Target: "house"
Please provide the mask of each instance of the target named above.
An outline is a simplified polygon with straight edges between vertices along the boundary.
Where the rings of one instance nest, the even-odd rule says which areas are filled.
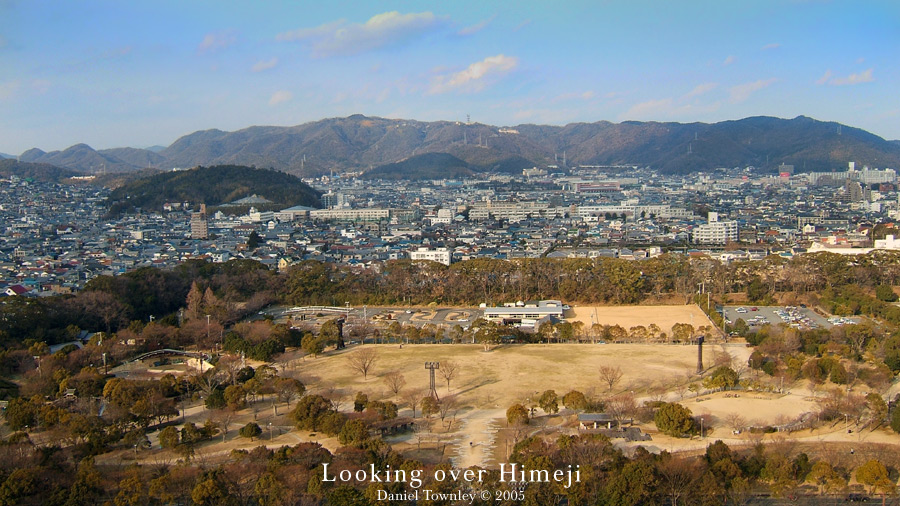
[[[8,296],[21,296],[26,294],[30,291],[23,286],[18,284],[14,284],[16,285],[11,285],[7,287],[4,293]]]

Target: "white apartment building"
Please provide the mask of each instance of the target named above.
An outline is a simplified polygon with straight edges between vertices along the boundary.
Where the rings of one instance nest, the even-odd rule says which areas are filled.
[[[725,244],[729,242],[736,242],[739,238],[738,222],[734,220],[719,221],[717,213],[709,212],[708,224],[702,224],[696,227],[693,231],[693,242],[696,244]]]
[[[434,261],[448,266],[451,264],[452,256],[452,251],[448,248],[439,248],[433,250],[425,247],[421,247],[416,250],[408,252],[412,261]]]

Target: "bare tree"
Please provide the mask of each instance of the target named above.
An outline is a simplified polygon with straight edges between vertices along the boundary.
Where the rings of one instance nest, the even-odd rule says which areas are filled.
[[[678,504],[678,500],[682,495],[686,494],[703,473],[697,461],[692,460],[669,457],[658,464],[657,468],[662,479],[662,483],[671,500],[673,506]]]
[[[727,414],[724,418],[726,422],[735,432],[743,430],[747,423],[745,417],[739,413],[735,412],[732,412]]]
[[[413,410],[412,418],[416,418],[416,408],[419,404],[424,395],[423,391],[416,389],[407,390],[402,397],[402,401]]]
[[[383,381],[390,391],[394,393],[395,395],[399,394],[400,390],[405,386],[406,382],[405,378],[401,372],[395,371],[391,371],[384,375]]]
[[[459,371],[459,364],[453,361],[442,361],[439,370],[441,374],[447,383],[448,393],[450,390],[450,384],[451,380],[455,377]]]
[[[364,379],[367,379],[368,372],[371,371],[377,358],[377,354],[375,348],[362,348],[348,355],[348,362],[351,368],[352,369],[364,375]]]
[[[608,391],[612,391],[615,386],[621,379],[623,375],[622,371],[620,367],[605,366],[601,366],[599,370],[601,381],[608,385]]]
[[[454,418],[459,406],[456,396],[448,395],[439,401],[438,408],[438,413],[440,416],[442,422],[445,422],[447,417],[451,418],[447,431],[452,424],[452,418]]]

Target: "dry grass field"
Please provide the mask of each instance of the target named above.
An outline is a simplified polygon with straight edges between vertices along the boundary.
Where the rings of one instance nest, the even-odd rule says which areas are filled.
[[[695,328],[708,325],[712,327],[712,323],[702,310],[696,305],[643,305],[641,306],[582,306],[573,308],[574,315],[570,317],[567,314],[567,322],[582,321],[588,329],[593,322],[602,325],[619,325],[627,329],[640,325],[647,326],[652,323],[658,325],[663,332],[669,333],[673,325],[677,323],[693,324]]]

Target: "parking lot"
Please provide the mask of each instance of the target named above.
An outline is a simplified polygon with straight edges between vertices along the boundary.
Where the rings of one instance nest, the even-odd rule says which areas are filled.
[[[829,320],[808,308],[789,306],[758,306],[747,305],[743,306],[725,306],[724,311],[727,325],[732,326],[739,318],[744,320],[753,330],[765,324],[777,325],[783,323],[800,330],[809,330],[819,328],[831,329],[834,325]]]

